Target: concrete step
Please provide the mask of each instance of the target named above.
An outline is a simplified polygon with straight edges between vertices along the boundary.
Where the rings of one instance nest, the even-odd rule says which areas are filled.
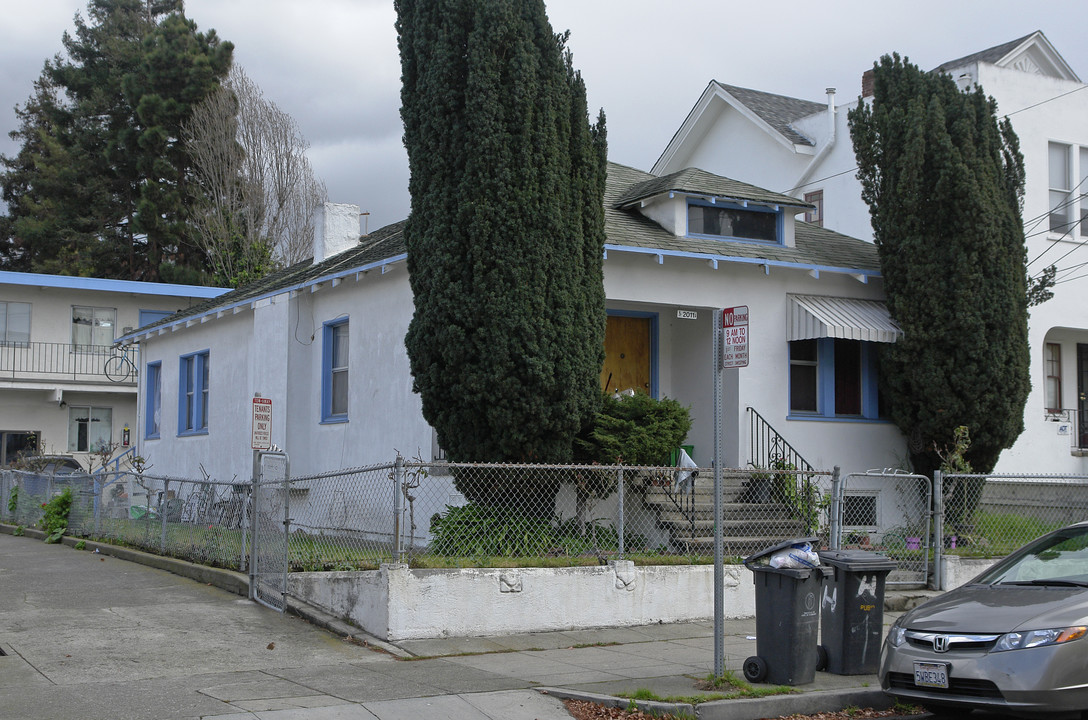
[[[771,503],[763,504],[737,503],[725,503],[723,507],[723,519],[728,521],[759,522],[791,519],[789,511],[784,505]],[[693,508],[685,507],[681,510],[674,506],[664,505],[653,505],[657,510],[659,519],[663,523],[685,523],[691,520],[713,522],[713,506],[700,503]]]

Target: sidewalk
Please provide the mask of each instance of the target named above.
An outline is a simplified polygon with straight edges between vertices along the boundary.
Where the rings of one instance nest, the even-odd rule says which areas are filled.
[[[212,584],[238,587],[239,574],[198,568],[199,581],[105,554],[109,551],[166,567],[178,562],[116,548],[95,553],[4,534],[0,525],[0,720],[47,718],[53,720],[161,720],[211,718],[219,720],[387,720],[443,718],[454,720],[570,720],[559,698],[574,697],[627,705],[614,695],[647,688],[662,697],[699,694],[694,682],[710,674],[713,666],[713,622],[702,622],[491,637],[403,641],[394,646],[363,636],[312,609],[300,608],[309,620],[271,611]],[[888,706],[874,676],[837,676],[819,672],[814,683],[796,688],[796,694],[702,703],[697,710],[700,718],[746,720],[855,706]],[[726,622],[726,667],[740,675],[741,662],[755,651],[754,619]],[[654,706],[657,711],[695,713],[690,706]],[[318,627],[356,635],[354,643]],[[180,562],[175,569],[191,572],[195,566]],[[898,614],[885,612],[886,623]]]

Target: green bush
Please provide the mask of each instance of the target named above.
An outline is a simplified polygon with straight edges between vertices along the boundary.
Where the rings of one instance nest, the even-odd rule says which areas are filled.
[[[7,506],[10,513],[14,513],[17,511],[18,503],[19,487],[16,485],[11,488]]]
[[[69,515],[73,500],[72,490],[67,488],[60,493],[51,498],[48,502],[42,504],[43,514],[39,522],[41,527],[47,534],[46,543],[58,543],[67,528]]]
[[[682,445],[691,427],[690,409],[669,397],[658,400],[642,393],[623,395],[605,393],[601,409],[596,415],[593,423],[582,431],[575,440],[575,462],[582,463],[622,464],[637,466],[659,466],[668,464],[670,452]]]

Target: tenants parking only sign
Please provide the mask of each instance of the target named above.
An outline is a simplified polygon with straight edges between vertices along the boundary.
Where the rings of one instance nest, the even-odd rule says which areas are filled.
[[[747,367],[749,355],[748,332],[748,306],[737,306],[730,308],[724,308],[722,312],[722,368],[732,368]]]
[[[267,450],[271,449],[272,402],[271,398],[254,397],[252,407],[252,450]]]

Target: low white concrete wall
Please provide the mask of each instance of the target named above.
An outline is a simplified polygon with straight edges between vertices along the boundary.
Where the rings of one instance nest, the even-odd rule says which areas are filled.
[[[289,593],[353,623],[377,637],[391,641],[450,636],[475,636],[699,620],[713,618],[713,566],[635,566],[629,561],[616,561],[607,566],[564,568],[414,570],[402,565],[386,565],[375,571],[289,574]],[[725,567],[725,617],[734,619],[755,615],[754,586],[751,572],[739,565]]]
[[[1001,558],[966,558],[953,555],[942,555],[942,585],[941,590],[950,590],[965,584],[974,577],[996,564]]]

